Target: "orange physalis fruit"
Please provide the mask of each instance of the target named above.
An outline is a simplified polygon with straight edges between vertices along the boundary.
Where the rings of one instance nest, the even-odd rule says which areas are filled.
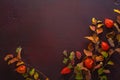
[[[64,74],[69,74],[71,71],[71,69],[67,67],[65,67],[61,70],[61,74],[66,75]]]
[[[105,51],[107,51],[110,47],[107,42],[103,42],[105,41],[101,42],[101,48]]]
[[[105,24],[107,28],[112,28],[114,24],[113,20],[106,18],[105,20]]]
[[[22,65],[18,67],[17,66],[16,70],[18,73],[23,74],[26,72],[26,66],[24,65]]]
[[[89,69],[92,69],[94,64],[94,61],[91,57],[87,57],[84,61],[84,66]]]

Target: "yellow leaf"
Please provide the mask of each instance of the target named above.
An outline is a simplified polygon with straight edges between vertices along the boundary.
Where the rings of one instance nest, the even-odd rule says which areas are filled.
[[[84,54],[87,56],[92,56],[92,52],[88,50],[84,49]]]
[[[92,24],[96,25],[97,24],[97,20],[94,18],[92,18]]]
[[[97,27],[100,28],[105,24],[98,24]]]
[[[92,41],[93,43],[94,41],[94,40],[93,36],[86,36],[85,38]]]
[[[49,78],[44,79],[47,80],[49,80]]]
[[[99,37],[97,35],[93,34],[93,36],[86,36],[85,38],[93,42],[93,43],[97,43],[99,41]]]
[[[103,32],[103,28],[99,28],[96,30],[97,34],[99,34]]]
[[[35,72],[34,77],[35,80],[38,80],[39,76],[38,72]]]
[[[114,12],[118,13],[119,14],[120,14],[120,10],[116,9],[114,9]]]
[[[24,64],[24,62],[22,61],[18,61],[20,62],[17,62],[16,66],[18,66]]]

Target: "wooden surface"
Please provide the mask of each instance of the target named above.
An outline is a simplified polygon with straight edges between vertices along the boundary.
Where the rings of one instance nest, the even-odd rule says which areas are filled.
[[[83,49],[86,48],[88,41],[82,37],[89,35],[89,29],[88,27],[91,23],[91,18],[94,17],[99,18],[97,19],[103,20],[104,18],[108,18],[115,19],[115,14],[113,13],[113,9],[116,8],[120,8],[119,6],[114,5],[113,0],[0,0],[0,52],[1,50],[0,57],[0,80],[18,80],[22,80],[20,76],[17,79],[13,71],[12,73],[10,69],[3,60],[5,53],[14,53],[16,48],[16,47],[20,46],[24,49],[22,55],[24,60],[29,64],[33,66],[41,71],[47,75],[52,80],[61,80],[61,78],[60,71],[63,66],[62,63],[63,56],[62,55],[63,50],[65,49],[69,51],[75,50],[79,50],[82,52]],[[120,55],[115,55],[113,59],[117,62],[110,76],[110,80],[119,80],[120,72]]]

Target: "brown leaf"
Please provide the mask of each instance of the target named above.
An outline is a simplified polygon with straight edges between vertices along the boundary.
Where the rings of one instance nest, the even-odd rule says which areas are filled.
[[[115,34],[115,32],[113,31],[106,34],[107,39],[108,38],[114,38]]]
[[[110,49],[108,53],[110,54],[108,55],[112,55],[115,51],[112,49]]]
[[[16,62],[20,60],[16,57],[14,58],[12,58],[12,59],[8,61],[8,65],[10,64],[14,64],[12,63]]]
[[[85,38],[93,42],[93,43],[97,43],[99,41],[99,37],[95,34],[92,35],[94,36],[86,36]]]
[[[98,38],[97,34],[93,34],[93,37],[96,44],[99,40],[99,36]]]
[[[93,44],[91,43],[88,44],[88,49],[89,51],[93,51],[94,49]]]
[[[97,62],[105,60],[104,59],[104,57],[102,56],[96,56],[95,59]]]
[[[103,64],[101,61],[100,63],[95,66],[94,69],[96,69],[100,68]]]
[[[103,32],[103,28],[99,28],[96,30],[97,34],[99,34]]]
[[[11,54],[7,54],[4,58],[5,62],[6,61],[9,59],[15,57]]]
[[[118,32],[120,32],[120,29],[117,23],[114,23],[114,25]]]
[[[90,71],[85,71],[85,76],[86,80],[91,80],[91,75]]]
[[[115,47],[114,40],[113,42],[112,38],[108,38],[108,41],[111,46],[111,47]]]
[[[81,70],[89,71],[85,66],[84,68],[83,62],[79,63],[78,62],[77,66],[80,67]]]
[[[93,54],[91,51],[84,49],[84,54],[87,56],[92,56]]]
[[[117,21],[120,25],[120,16],[117,16]]]
[[[111,73],[110,70],[103,70],[104,73]]]
[[[120,48],[116,48],[115,51],[118,51],[116,52],[120,53]]]
[[[95,31],[96,29],[96,27],[94,26],[89,26],[90,28],[90,30]]]
[[[120,41],[120,34],[118,34],[117,33],[116,38],[118,41],[119,43]]]

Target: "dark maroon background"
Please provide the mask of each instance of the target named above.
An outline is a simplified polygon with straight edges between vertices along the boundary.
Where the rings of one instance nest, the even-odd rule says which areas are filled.
[[[105,18],[108,18],[115,19],[115,14],[113,13],[113,9],[115,8],[119,8],[120,10],[120,7],[115,5],[112,0],[0,0],[0,53],[0,80],[17,80],[15,74],[11,72],[8,67],[3,60],[5,53],[14,53],[16,48],[20,45],[23,49],[23,51],[22,55],[24,60],[29,64],[33,66],[41,71],[47,75],[52,80],[61,80],[61,78],[60,71],[63,66],[62,61],[63,58],[62,53],[65,48],[69,51],[75,50],[79,50],[82,52],[83,48],[86,48],[88,41],[89,40],[84,39],[84,36],[89,35],[89,30],[88,26],[90,25],[92,16],[102,20]],[[116,62],[117,63],[113,69],[110,80],[119,80],[120,74],[120,55],[117,55],[113,57]]]

